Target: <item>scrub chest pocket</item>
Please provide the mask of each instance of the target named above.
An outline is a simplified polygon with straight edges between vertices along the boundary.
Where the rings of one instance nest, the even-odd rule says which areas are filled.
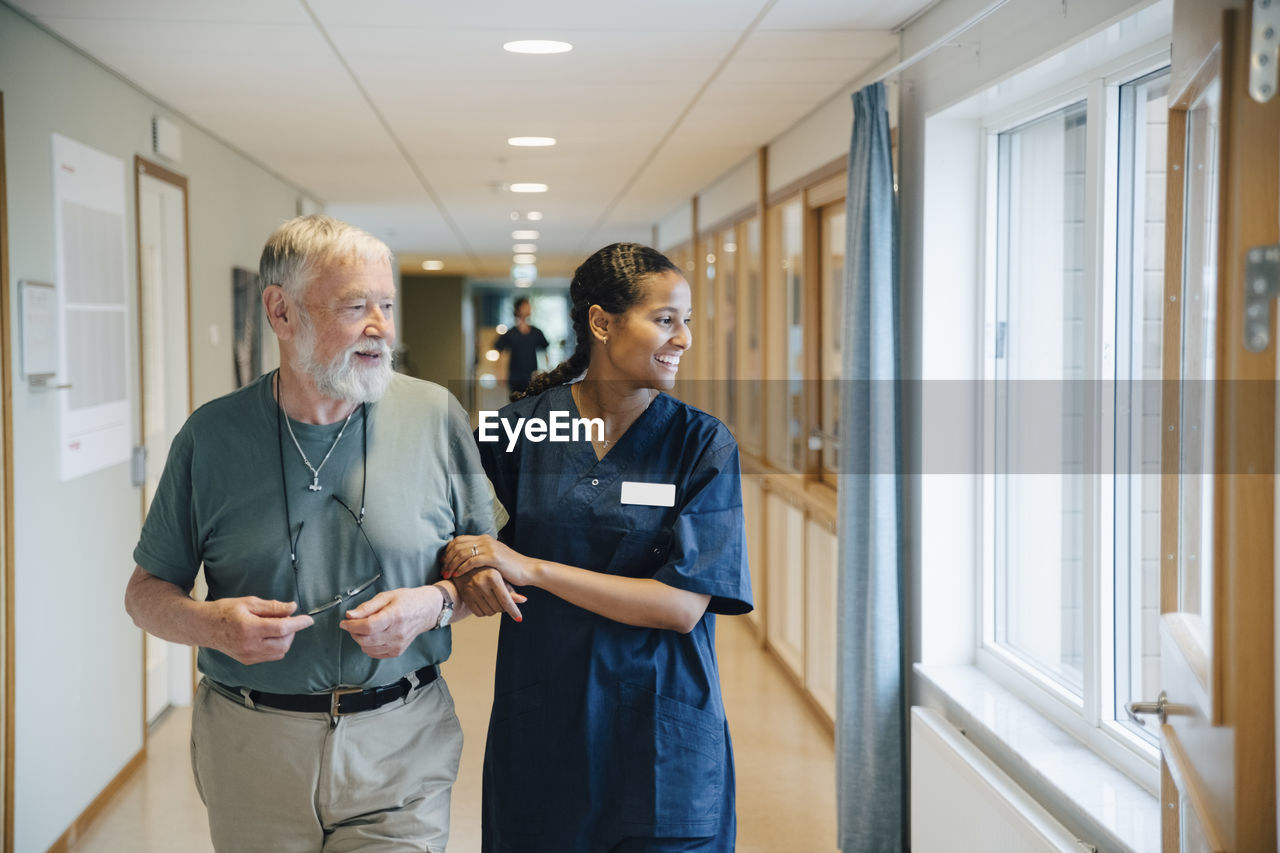
[[[671,532],[664,530],[657,531],[637,530],[624,534],[606,568],[607,573],[621,576],[643,578],[652,577],[666,560],[672,539]]]

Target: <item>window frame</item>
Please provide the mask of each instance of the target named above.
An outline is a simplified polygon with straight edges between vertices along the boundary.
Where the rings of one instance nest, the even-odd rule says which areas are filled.
[[[974,662],[980,670],[1153,792],[1158,790],[1159,755],[1157,745],[1123,720],[1112,719],[1117,693],[1116,631],[1123,626],[1115,611],[1115,585],[1117,577],[1115,510],[1117,476],[1112,472],[1117,416],[1112,399],[1096,392],[1089,395],[1097,415],[1086,413],[1085,456],[1085,474],[1083,556],[1087,563],[1084,574],[1083,695],[1078,698],[1056,682],[1029,667],[994,643],[994,564],[991,552],[996,523],[991,468],[985,461],[979,466],[979,523]],[[1117,233],[1121,86],[1139,81],[1168,66],[1170,53],[1166,45],[1158,50],[1141,50],[1007,108],[988,112],[981,119],[981,158],[977,180],[981,218],[976,286],[985,329],[980,338],[978,373],[983,389],[979,431],[982,460],[993,459],[995,308],[994,301],[998,224],[998,135],[1081,100],[1086,100],[1085,297],[1085,377],[1103,380],[1085,387],[1102,388],[1116,378],[1116,300],[1119,283]]]

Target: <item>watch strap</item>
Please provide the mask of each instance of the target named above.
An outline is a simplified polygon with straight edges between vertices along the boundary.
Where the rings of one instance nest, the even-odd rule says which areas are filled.
[[[435,624],[433,630],[438,629],[445,626],[452,617],[455,606],[453,598],[447,588],[439,584],[433,585],[438,589],[442,597],[442,604]]]

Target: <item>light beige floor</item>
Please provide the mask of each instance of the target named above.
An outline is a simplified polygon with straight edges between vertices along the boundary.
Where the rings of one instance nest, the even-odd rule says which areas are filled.
[[[718,625],[718,648],[724,697],[734,744],[737,775],[738,851],[745,853],[788,851],[819,853],[835,850],[834,752],[831,737],[773,659],[761,651],[749,626],[742,619],[720,618]],[[192,782],[188,757],[189,709],[175,709],[160,721],[151,734],[147,762],[70,850],[76,853],[200,853],[211,851],[204,809]],[[496,644],[497,620],[470,619],[455,627],[454,654],[444,669],[467,738],[453,799],[451,852],[468,853],[479,849],[481,770],[484,738],[492,696],[493,655]]]

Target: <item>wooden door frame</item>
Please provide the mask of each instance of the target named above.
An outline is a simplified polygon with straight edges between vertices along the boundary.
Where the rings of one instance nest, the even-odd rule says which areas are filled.
[[[1232,376],[1232,381],[1218,383],[1220,392],[1215,399],[1214,470],[1224,474],[1214,479],[1214,565],[1231,571],[1215,571],[1213,639],[1216,657],[1234,662],[1213,674],[1213,724],[1235,727],[1236,790],[1271,803],[1270,815],[1241,814],[1237,807],[1235,843],[1239,850],[1274,849],[1276,843],[1274,643],[1258,649],[1237,647],[1240,634],[1227,626],[1247,625],[1271,639],[1274,630],[1275,408],[1276,353],[1273,345],[1258,354],[1244,348],[1246,255],[1250,247],[1279,242],[1275,198],[1280,182],[1280,145],[1270,113],[1276,105],[1259,105],[1247,95],[1251,15],[1230,10],[1224,14],[1220,154],[1222,166],[1219,210],[1229,198],[1237,211],[1266,208],[1270,217],[1234,215],[1231,229],[1219,229],[1219,285],[1217,352],[1219,376]],[[1268,164],[1269,174],[1252,167],[1243,174],[1245,162]]]
[[[189,183],[187,178],[139,155],[134,156],[135,255],[137,267],[138,339],[139,441],[145,447],[146,435],[145,382],[145,359],[143,355],[145,330],[143,322],[143,263],[141,233],[141,178],[145,175],[177,187],[183,192],[183,217],[185,312],[187,361],[187,413],[193,409],[193,362],[192,341]],[[143,736],[143,754],[148,740],[146,634],[141,635],[142,685],[141,721]],[[194,697],[198,675],[196,664],[197,649],[193,647],[190,652],[192,659],[192,693]],[[144,486],[139,496],[142,519],[146,516],[146,491]],[[162,460],[152,460],[152,464],[162,464]]]
[[[9,265],[4,109],[4,95],[0,91],[0,404],[3,408],[0,424],[3,447],[3,564],[3,587],[0,591],[3,602],[4,639],[3,656],[4,681],[3,720],[4,732],[3,829],[4,849],[12,850],[14,842],[14,784],[15,774],[14,749],[16,741],[14,703],[15,668],[14,655],[16,640],[14,632],[14,523],[13,506],[14,486],[13,469],[12,374],[10,360],[12,341]]]

